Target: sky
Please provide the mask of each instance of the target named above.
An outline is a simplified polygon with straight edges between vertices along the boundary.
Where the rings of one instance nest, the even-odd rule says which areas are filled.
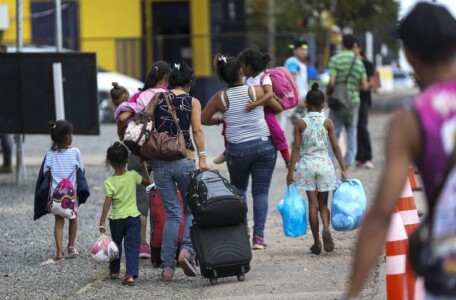
[[[399,19],[401,19],[407,12],[411,10],[416,3],[420,1],[418,0],[397,0],[400,4]],[[454,16],[456,19],[456,0],[436,0],[435,2],[442,5],[446,6]],[[411,67],[407,62],[404,56],[402,51],[400,51],[400,54],[399,63],[401,67],[402,68],[407,71],[412,71]]]

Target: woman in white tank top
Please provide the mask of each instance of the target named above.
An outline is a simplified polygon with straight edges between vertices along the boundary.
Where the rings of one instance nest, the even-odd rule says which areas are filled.
[[[254,249],[264,249],[267,245],[264,239],[264,232],[268,208],[268,196],[271,180],[277,157],[276,149],[270,138],[270,133],[264,117],[263,105],[249,112],[245,109],[247,104],[254,101],[264,93],[262,86],[245,86],[242,82],[242,74],[240,64],[235,57],[227,57],[219,54],[214,58],[214,63],[219,79],[227,85],[226,89],[213,95],[202,112],[202,124],[211,126],[225,123],[226,128],[225,133],[227,143],[226,150],[226,156],[227,164],[230,175],[230,181],[245,198],[250,175],[252,178],[253,214],[254,223],[252,243]],[[214,115],[218,112],[223,113],[223,119]]]

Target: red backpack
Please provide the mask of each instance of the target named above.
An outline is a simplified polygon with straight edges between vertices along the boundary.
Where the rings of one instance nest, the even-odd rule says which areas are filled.
[[[263,76],[261,77],[260,82],[262,84],[265,77],[267,74],[271,79],[274,96],[280,103],[285,110],[292,109],[298,104],[299,98],[297,90],[290,73],[285,67],[277,67],[265,71]]]

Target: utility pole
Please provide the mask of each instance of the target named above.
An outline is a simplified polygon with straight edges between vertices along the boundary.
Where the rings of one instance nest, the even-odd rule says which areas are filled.
[[[273,61],[275,61],[276,55],[276,30],[275,9],[275,0],[268,0],[268,23],[267,21],[268,27],[268,52],[271,57]]]

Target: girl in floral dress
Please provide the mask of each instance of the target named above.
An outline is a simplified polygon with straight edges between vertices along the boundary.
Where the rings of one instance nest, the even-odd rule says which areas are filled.
[[[347,175],[341,150],[337,142],[335,135],[334,125],[330,119],[325,117],[321,111],[324,106],[325,96],[323,92],[318,89],[318,84],[314,83],[311,90],[306,94],[307,115],[295,123],[294,136],[294,141],[292,150],[290,166],[287,177],[287,185],[296,182],[297,186],[305,190],[309,203],[309,222],[314,240],[314,244],[309,248],[312,253],[317,255],[321,253],[322,244],[319,235],[319,226],[318,211],[323,223],[323,229],[322,233],[323,241],[323,246],[326,252],[330,252],[334,250],[334,245],[329,228],[330,218],[330,213],[327,205],[328,199],[328,193],[336,188],[336,176],[334,167],[328,153],[328,137],[333,151],[341,169],[342,180],[346,180]]]

